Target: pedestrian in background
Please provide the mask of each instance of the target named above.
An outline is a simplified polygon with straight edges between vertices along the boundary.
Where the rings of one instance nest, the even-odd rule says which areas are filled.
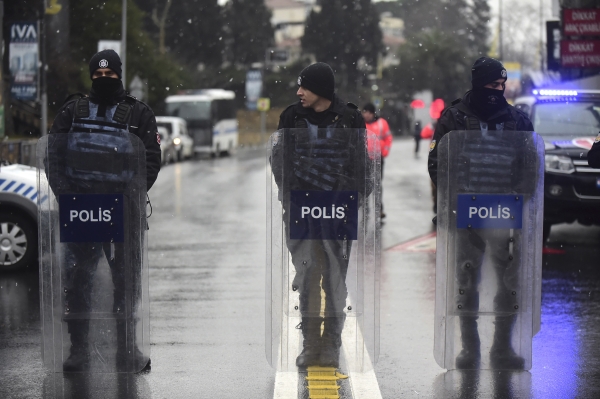
[[[416,120],[414,128],[413,135],[415,142],[415,147],[414,154],[415,158],[418,158],[418,154],[420,145],[421,135],[421,122]]]
[[[381,149],[381,179],[383,179],[384,160],[389,154],[392,145],[393,137],[390,131],[388,122],[383,118],[377,115],[375,111],[375,107],[373,103],[368,103],[363,106],[362,115],[365,121],[367,130],[375,134],[376,137]],[[385,218],[386,216],[383,210],[383,201],[381,201],[381,208],[380,217]],[[371,145],[371,141],[369,141],[369,145]],[[372,151],[370,147],[368,151]]]

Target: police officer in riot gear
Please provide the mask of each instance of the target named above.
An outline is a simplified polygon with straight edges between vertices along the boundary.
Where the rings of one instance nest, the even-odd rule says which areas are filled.
[[[438,121],[430,149],[428,167],[431,180],[437,185],[438,156],[437,146],[444,135],[454,130],[476,130],[489,133],[487,141],[472,144],[479,149],[481,154],[497,154],[493,162],[496,166],[495,171],[480,167],[486,160],[477,158],[477,151],[472,159],[465,159],[458,171],[460,184],[459,191],[466,192],[509,193],[516,188],[520,190],[520,182],[514,182],[515,171],[523,168],[523,162],[502,137],[502,131],[533,131],[533,126],[526,114],[508,104],[503,96],[507,74],[503,65],[497,60],[487,57],[480,57],[472,67],[472,89],[445,110]],[[524,359],[516,354],[511,343],[511,333],[517,316],[514,312],[517,288],[513,283],[518,272],[511,261],[519,255],[519,248],[513,245],[512,235],[506,230],[457,229],[455,279],[457,308],[461,309],[460,326],[462,349],[456,358],[456,369],[477,369],[480,365],[480,340],[477,322],[478,317],[466,314],[479,312],[479,289],[484,253],[489,252],[496,276],[497,288],[494,300],[494,311],[504,314],[495,316],[493,342],[490,352],[490,365],[497,369],[523,369]],[[494,146],[489,148],[481,148],[481,146]]]
[[[154,113],[149,106],[126,93],[121,80],[121,59],[114,50],[103,50],[92,57],[89,64],[90,77],[92,81],[92,88],[89,96],[80,101],[74,99],[66,102],[59,111],[50,130],[50,134],[71,132],[74,120],[79,117],[76,112],[76,105],[82,106],[84,110],[88,102],[92,108],[98,108],[99,113],[105,110],[117,109],[119,104],[124,104],[121,109],[130,109],[127,122],[129,132],[138,136],[143,142],[146,148],[147,190],[150,190],[156,179],[160,168],[160,143]]]
[[[49,134],[95,133],[97,137],[111,137],[113,145],[118,146],[122,137],[123,153],[130,147],[127,136],[131,133],[139,137],[144,144],[146,152],[146,177],[147,191],[153,185],[160,169],[160,143],[154,114],[150,107],[127,94],[121,80],[121,60],[114,50],[104,50],[92,56],[89,65],[92,88],[89,96],[67,101],[59,110]],[[138,288],[126,287],[127,277],[135,273],[130,262],[139,261],[139,244],[134,241],[129,245],[105,243],[68,243],[66,247],[66,260],[64,298],[66,312],[77,313],[90,311],[94,275],[102,255],[106,256],[111,271],[114,288],[113,299],[113,311],[116,315],[124,309],[127,290]],[[128,179],[126,170],[116,170],[124,165],[106,165],[101,156],[85,156],[75,154],[69,158],[69,151],[77,151],[77,145],[73,145],[64,153],[51,154],[49,167],[52,171],[49,183],[56,196],[63,193],[120,192]],[[67,319],[67,325],[71,342],[70,355],[62,365],[65,372],[90,370],[90,350],[88,346],[89,319]],[[117,370],[124,370],[124,362],[126,322],[117,316],[116,326],[117,340]],[[124,206],[126,210],[125,223],[144,213],[141,205],[126,197]],[[94,181],[85,178],[86,174],[98,173],[102,169],[106,174]],[[66,172],[69,167],[78,169],[79,177]],[[78,161],[78,166],[69,165],[69,159]]]
[[[361,151],[365,151],[366,144],[355,137],[350,139],[351,144],[326,133],[327,128],[365,129],[365,123],[355,104],[342,102],[336,95],[334,73],[330,66],[324,63],[315,63],[305,68],[298,77],[298,102],[289,106],[281,114],[278,129],[308,129],[308,135],[314,135],[311,144],[314,151],[309,162],[304,162],[307,149],[291,137],[285,140],[284,161],[285,178],[291,180],[285,185],[297,190],[311,190],[322,191],[356,189],[356,184],[361,181],[360,172],[351,167],[353,157]],[[318,365],[322,366],[339,367],[341,336],[346,316],[344,310],[348,293],[345,280],[348,268],[350,246],[346,240],[291,240],[289,233],[289,193],[283,193],[287,246],[297,273],[291,288],[300,294],[301,329],[303,336],[303,350],[296,360],[296,365],[301,368]],[[320,318],[321,304],[321,288],[325,293],[324,318]],[[275,176],[277,182],[282,182],[283,176]]]
[[[595,140],[593,145],[587,155],[589,167],[590,166],[594,168],[600,168],[600,133],[599,133]]]
[[[444,135],[453,130],[477,130],[481,129],[492,130],[533,131],[533,125],[526,114],[507,103],[504,97],[505,83],[507,79],[506,70],[500,61],[487,57],[482,57],[474,62],[472,69],[472,89],[466,92],[463,97],[452,102],[451,106],[445,109],[437,123],[430,149],[428,165],[429,173],[433,182],[437,184],[437,146]]]

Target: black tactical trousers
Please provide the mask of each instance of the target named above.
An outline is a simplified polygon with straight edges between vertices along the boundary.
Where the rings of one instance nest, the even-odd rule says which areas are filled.
[[[300,310],[302,314],[311,317],[318,317],[321,311],[321,289],[325,294],[325,300],[324,313],[325,317],[344,317],[344,311],[347,296],[346,277],[348,266],[349,248],[346,249],[346,259],[344,259],[344,245],[349,246],[349,242],[329,240],[289,240],[297,242],[291,244],[291,248],[288,246],[292,255],[292,261],[296,271],[296,275],[292,283],[292,288],[300,293]]]
[[[299,293],[299,305],[302,318],[302,329],[306,336],[307,330],[313,337],[320,334],[320,327],[323,322],[323,339],[327,339],[336,346],[341,346],[341,335],[346,315],[344,311],[348,294],[346,283],[346,278],[350,254],[351,241],[323,240],[291,240],[287,238],[287,244],[296,273],[291,289]],[[324,319],[321,316],[323,296],[324,292]]]
[[[86,343],[89,329],[89,320],[95,319],[94,313],[102,313],[111,312],[110,305],[112,301],[112,312],[116,321],[118,337],[119,341],[123,340],[126,329],[123,324],[128,320],[132,321],[136,319],[135,311],[141,295],[141,280],[142,254],[141,247],[143,240],[144,229],[139,226],[131,227],[130,221],[135,221],[139,224],[139,205],[126,199],[124,213],[124,220],[125,230],[124,241],[115,243],[105,242],[66,243],[65,247],[62,278],[64,301],[64,313],[72,343],[77,344]],[[112,292],[94,291],[94,287],[99,284],[99,278],[96,274],[99,264],[105,257],[111,272]],[[137,215],[131,219],[129,215]]]
[[[110,243],[68,243],[66,247],[64,290],[65,296],[65,314],[94,312],[94,302],[101,306],[102,298],[92,298],[96,271],[101,258],[105,256],[111,271],[113,287],[113,313],[125,312],[126,275],[125,271],[127,258],[124,243],[115,243],[112,249]],[[102,293],[103,297],[108,293]]]
[[[485,311],[497,313],[495,320],[494,345],[499,345],[506,348],[511,347],[511,334],[519,309],[518,301],[519,297],[520,249],[510,230],[490,229],[458,229],[456,240],[456,265],[454,301],[455,309],[460,315],[461,338],[463,349],[479,352],[480,341],[477,325],[478,317],[475,313]],[[484,275],[484,279],[489,281],[495,277],[495,292],[493,304],[493,309],[480,309],[480,287],[482,283],[482,265],[487,251],[495,275]],[[489,290],[489,285],[485,284]]]

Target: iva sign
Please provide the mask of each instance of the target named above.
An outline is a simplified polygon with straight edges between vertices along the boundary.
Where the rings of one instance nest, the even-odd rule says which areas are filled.
[[[33,101],[38,99],[38,29],[37,22],[18,22],[11,25],[10,33],[9,56],[9,68],[11,76],[11,95],[15,98],[22,100]]]

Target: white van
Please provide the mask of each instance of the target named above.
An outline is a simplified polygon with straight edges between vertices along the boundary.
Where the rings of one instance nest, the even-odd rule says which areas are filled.
[[[193,140],[188,131],[186,122],[183,118],[166,116],[157,116],[156,118],[157,126],[165,128],[167,130],[173,141],[173,145],[175,149],[176,157],[178,161],[192,157],[194,154],[194,145]]]

